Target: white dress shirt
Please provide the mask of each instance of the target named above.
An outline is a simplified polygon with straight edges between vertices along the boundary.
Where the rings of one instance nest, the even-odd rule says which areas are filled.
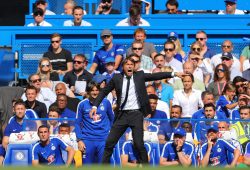
[[[120,21],[115,25],[117,26],[133,26],[130,22],[130,18],[128,18],[130,17],[126,18]],[[149,22],[145,20],[142,18],[140,18],[140,22],[138,26],[150,26]]]
[[[193,89],[192,90],[191,94],[188,97],[187,95],[184,91],[183,88],[182,90],[178,90],[174,92],[173,104],[171,105],[178,105],[182,107],[182,117],[192,117],[192,116],[198,109],[198,107],[203,107],[203,103],[201,99],[201,91]]]
[[[171,58],[173,59],[169,62],[166,61],[165,66],[171,66],[173,68],[174,72],[183,72],[183,64],[178,60],[174,58]]]
[[[136,89],[135,84],[133,79],[133,75],[130,79],[130,83],[128,95],[127,101],[123,109],[123,110],[127,110],[140,109],[138,98],[136,93]],[[122,92],[121,99],[121,105],[122,105],[125,99],[126,94],[127,82],[128,81],[125,75],[123,78]]]
[[[75,26],[74,23],[74,21],[72,20],[68,20],[63,22],[65,23],[62,25],[67,26]],[[81,26],[92,26],[92,24],[86,21],[82,20],[80,27]]]
[[[50,27],[53,25],[45,21],[43,21],[38,25],[41,26],[50,26]],[[37,26],[37,23],[31,23],[26,26],[31,27]]]

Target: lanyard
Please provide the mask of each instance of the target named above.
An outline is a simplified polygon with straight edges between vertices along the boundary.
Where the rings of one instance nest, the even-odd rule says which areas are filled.
[[[223,91],[226,84],[226,82],[224,82],[222,89],[223,90],[220,90],[220,83],[217,83],[217,87],[219,95],[221,95],[221,91],[222,91]]]

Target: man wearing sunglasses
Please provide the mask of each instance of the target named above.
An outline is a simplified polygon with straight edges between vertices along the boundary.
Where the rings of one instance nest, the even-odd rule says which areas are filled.
[[[234,49],[233,43],[229,40],[225,40],[222,44],[221,46],[222,52],[222,53],[217,54],[212,57],[211,60],[211,64],[213,67],[214,68],[219,64],[221,64],[222,63],[221,56],[223,52],[233,53],[233,49]],[[233,55],[233,59],[234,61],[232,66],[235,70],[236,69],[240,71],[240,63],[238,59],[234,56]]]
[[[52,65],[53,70],[56,70],[58,74],[64,75],[66,73],[72,70],[72,56],[71,52],[61,47],[62,42],[62,38],[60,34],[56,33],[55,33],[51,35],[51,45],[49,51],[43,54],[43,57],[45,57],[49,58]]]
[[[237,4],[237,0],[225,0],[224,3],[225,1],[225,5],[226,9],[221,11],[220,10],[218,14],[234,14],[238,15],[241,14],[245,14],[244,11],[236,9]]]
[[[110,57],[115,59],[115,70],[121,71],[121,69],[120,64],[124,57],[126,52],[124,46],[116,44],[113,43],[113,36],[111,31],[106,29],[101,32],[101,38],[103,42],[104,46],[97,50],[93,60],[93,63],[90,69],[90,73],[95,73],[97,69],[101,75],[103,73],[106,71],[105,64],[105,59]]]
[[[203,56],[203,58],[207,58],[211,59],[213,55],[214,57],[215,53],[215,52],[210,49],[207,45],[207,40],[208,40],[206,32],[201,30],[202,31],[198,31],[196,34],[196,41],[199,41],[202,45],[202,51],[200,53],[201,56]]]
[[[225,53],[222,53],[221,59],[223,64],[224,64],[229,68],[230,72],[230,80],[233,81],[233,79],[237,76],[242,76],[242,73],[238,70],[240,69],[235,69],[231,66],[233,66],[234,59],[233,61],[233,56],[232,54],[228,52],[223,52]]]
[[[55,15],[55,13],[47,9],[48,5],[47,0],[36,0],[35,5],[36,8],[40,8],[44,11],[44,15]]]
[[[111,14],[120,14],[120,11],[116,9],[114,9],[112,8],[113,0],[101,0],[100,4],[99,4],[97,9],[95,13],[97,15],[102,14],[106,15]]]
[[[74,93],[75,91],[75,85],[76,81],[86,81],[87,85],[92,79],[93,75],[90,73],[85,69],[87,66],[88,62],[86,56],[82,54],[78,54],[74,56],[73,63],[73,70],[69,72],[66,73],[63,79],[63,83],[64,82],[69,85],[69,87]]]
[[[28,27],[39,26],[52,26],[52,25],[44,20],[44,11],[40,8],[35,8],[33,14],[34,22],[27,25]]]

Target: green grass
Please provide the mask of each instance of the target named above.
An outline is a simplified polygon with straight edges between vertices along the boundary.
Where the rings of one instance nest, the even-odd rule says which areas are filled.
[[[79,168],[71,167],[67,168],[63,167],[52,167],[47,166],[43,167],[4,167],[1,169],[14,170],[46,170],[52,170],[61,169],[59,170],[68,169],[78,169],[95,170],[109,170],[107,169],[116,170],[117,169],[122,170],[120,169],[125,170],[134,169],[136,168],[131,168],[125,167],[121,168],[121,167],[101,166],[97,165],[94,165],[90,166],[83,166]],[[152,170],[158,169],[167,170],[165,169],[174,170],[184,170],[182,169],[189,170],[193,170],[198,169],[207,170],[218,169],[216,170],[222,169],[226,169],[224,168],[197,168],[191,167],[187,168],[181,167],[157,167],[147,166],[149,167],[137,168],[135,169]],[[243,169],[241,168],[233,168],[236,169]],[[244,169],[246,169],[245,167]]]

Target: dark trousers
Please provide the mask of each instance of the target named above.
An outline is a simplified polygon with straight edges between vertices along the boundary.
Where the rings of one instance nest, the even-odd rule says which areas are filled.
[[[143,118],[143,113],[138,110],[134,110],[136,111],[122,111],[120,112],[111,129],[108,137],[106,141],[105,148],[102,160],[102,163],[107,164],[111,163],[110,162],[110,157],[112,156],[113,150],[113,149],[122,135],[123,135],[127,128],[130,127],[132,130],[132,134],[134,146],[138,154],[138,163],[147,164],[148,162],[148,157],[146,149],[144,146],[143,135],[143,122],[144,116]]]

